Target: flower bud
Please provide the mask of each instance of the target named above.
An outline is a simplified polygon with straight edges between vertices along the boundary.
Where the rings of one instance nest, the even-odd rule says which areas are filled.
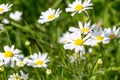
[[[99,58],[97,62],[98,64],[102,64],[103,62],[101,58]]]
[[[50,75],[52,73],[51,69],[47,69],[46,72],[47,75]]]
[[[25,41],[25,45],[28,46],[31,44],[30,41],[26,40],[28,41]]]

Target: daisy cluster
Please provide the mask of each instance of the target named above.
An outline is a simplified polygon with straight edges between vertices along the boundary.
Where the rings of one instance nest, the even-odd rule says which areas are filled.
[[[16,66],[20,67],[24,67],[25,65],[35,67],[40,67],[38,68],[45,67],[46,68],[47,67],[46,63],[50,61],[48,57],[47,59],[47,53],[40,53],[42,52],[35,53],[27,57],[23,57],[25,56],[22,54],[20,54],[21,50],[17,49],[14,48],[14,46],[13,44],[10,48],[7,44],[5,47],[4,45],[4,52],[0,52],[0,57],[1,55],[0,60],[0,66],[5,65],[5,66],[9,66],[13,68]]]
[[[27,57],[24,57],[24,55],[20,53],[22,52],[22,51],[18,49],[15,49],[15,45],[12,45],[11,47],[7,45],[5,46],[4,47],[4,52],[0,52],[0,67],[3,67],[1,66],[6,67],[4,66],[13,68],[18,67],[20,67],[31,66],[35,68],[37,67],[39,68],[43,68],[41,67],[47,68],[47,64],[46,63],[50,61],[50,60],[47,54],[49,53],[42,53],[40,52],[32,54]],[[19,75],[19,73],[15,73],[11,75],[10,75],[8,80],[28,80],[28,74],[24,74],[22,70],[21,70]],[[15,13],[10,13],[9,16],[12,20],[16,21],[20,21],[22,18],[21,19],[22,13],[23,12],[17,11],[13,12]],[[11,10],[12,4],[0,4],[0,13],[1,15],[6,12],[10,10]],[[1,21],[5,24],[9,24],[9,20],[5,18]],[[4,28],[3,29],[3,24],[0,24],[0,29],[3,30]],[[56,17],[60,16],[58,15],[54,16]],[[50,20],[52,20],[51,18]],[[59,10],[58,11],[59,13]],[[57,15],[57,12],[56,13]]]
[[[12,12],[9,14],[9,18],[14,21],[18,21],[16,22],[21,21],[22,17],[22,12],[20,11],[14,11],[16,12]],[[14,5],[12,4],[0,4],[0,15],[2,15],[4,13],[9,11],[10,9],[11,11],[11,7]],[[3,24],[9,24],[10,22],[8,18],[3,18],[1,21],[0,25],[0,29],[3,30],[4,28],[3,29]]]
[[[21,54],[21,50],[17,49],[16,50],[14,45],[11,46],[11,47],[7,45],[5,46],[4,47],[4,52],[0,52],[0,66],[5,66],[13,68],[16,66],[19,67],[29,66],[41,68],[41,67],[45,67],[46,69],[47,65],[46,63],[50,61],[51,60],[47,57],[47,53],[40,53],[42,52],[35,53],[29,56],[30,57],[25,57],[23,56],[25,55]],[[72,12],[72,14],[70,15],[74,16],[76,12],[81,13],[83,11],[85,11],[87,14],[86,10],[88,9],[92,9],[91,8],[90,6],[93,4],[89,2],[91,1],[89,0],[85,0],[82,4],[82,1],[80,0],[76,0],[76,1],[72,3],[74,4],[70,4],[68,8],[65,9],[67,13],[68,12]],[[52,21],[60,16],[60,15],[62,11],[59,9],[55,10],[55,9],[50,8],[44,12],[41,12],[41,15],[38,20],[38,23],[42,24],[48,22]],[[16,79],[14,80],[20,79],[20,80],[22,79],[27,80],[28,78],[28,74],[26,75],[21,71],[20,70],[20,75],[17,73],[16,73],[12,75],[11,74],[8,80],[12,80]],[[10,19],[14,20],[15,21],[20,21],[22,18],[22,12],[18,11],[13,12],[15,13],[10,13],[9,15]],[[0,13],[1,15],[6,12],[10,10],[13,5],[14,4],[0,4]],[[5,17],[2,21],[2,23],[0,25],[0,29],[3,30],[3,24],[9,24],[9,20],[6,18]],[[76,44],[79,45],[79,41],[77,42],[76,40]],[[84,49],[83,47],[82,49]]]
[[[91,5],[92,7],[93,4],[91,2],[91,0],[85,0],[83,3],[82,0],[75,0],[73,3],[68,5],[68,8],[65,9],[66,12],[71,12],[71,16],[73,16],[77,13],[80,13],[84,11],[88,16],[88,14],[86,10],[88,9],[92,9]],[[42,24],[46,22],[52,21],[60,16],[60,15],[62,11],[59,9],[55,10],[55,9],[50,8],[44,12],[41,12],[41,15],[38,20],[38,23]]]
[[[77,56],[74,56],[75,55],[77,54],[75,53],[80,53],[80,55],[85,54],[86,52],[86,48],[87,46],[91,48],[91,47],[96,46],[97,46],[102,43],[103,44],[107,44],[111,41],[109,40],[120,37],[120,30],[119,32],[120,28],[118,26],[118,28],[115,26],[114,26],[111,28],[104,28],[104,29],[100,26],[98,26],[98,25],[94,23],[95,24],[91,24],[91,20],[87,21],[89,22],[84,22],[84,23],[80,21],[78,23],[79,27],[78,28],[74,27],[69,27],[68,31],[64,33],[62,37],[59,39],[59,43],[63,44],[64,45],[64,49],[72,50],[74,51],[73,57],[72,55],[70,58],[71,58],[71,61],[75,61],[73,60],[77,58]],[[68,5],[68,8],[64,9],[67,11],[65,12],[71,12],[71,16],[73,16],[77,13],[85,12],[87,15],[88,17],[89,15],[86,10],[88,9],[92,9],[92,5],[93,5],[91,2],[91,0],[84,0],[84,2],[81,1],[83,0],[75,0],[73,3]],[[89,51],[88,49],[87,51]]]
[[[85,53],[85,46],[97,46],[100,44],[98,43],[108,44],[112,38],[113,39],[119,37],[119,34],[118,36],[120,28],[116,28],[115,26],[112,28],[107,28],[103,29],[95,24],[91,25],[91,21],[85,22],[83,26],[83,23],[79,21],[79,28],[73,27],[69,27],[69,31],[68,31],[65,33],[63,35],[59,40],[59,42],[63,44],[64,45],[64,49],[67,49],[74,50],[75,53],[80,53],[78,52],[83,53]]]
[[[65,9],[66,12],[71,12],[71,16],[73,16],[77,13],[85,12],[88,16],[88,14],[86,10],[88,9],[92,9],[92,7],[90,7],[94,4],[91,3],[91,0],[85,0],[83,3],[82,0],[75,0],[73,3],[68,5],[68,8]],[[38,23],[42,24],[48,22],[53,21],[55,19],[59,17],[62,11],[62,10],[59,9],[55,10],[56,9],[49,8],[49,9],[43,12],[41,12],[41,14],[38,20]],[[22,18],[21,19],[22,15],[22,12],[20,11],[15,11],[14,13],[10,13],[9,16],[12,20],[16,21],[20,21]],[[11,10],[12,4],[0,4],[0,14],[4,14],[3,13],[8,11]],[[5,24],[9,24],[9,20],[5,18],[4,18],[2,22]]]
[[[5,47],[4,45],[4,52],[0,52],[0,57],[1,55],[0,60],[0,66],[5,66],[13,68],[16,66],[19,67],[31,66],[35,68],[36,67],[41,68],[42,67],[46,68],[47,66],[47,64],[46,63],[50,61],[49,57],[47,57],[47,53],[40,53],[42,52],[35,53],[27,57],[24,57],[24,55],[19,53],[22,51],[18,49],[15,49],[15,47],[13,44],[10,48],[7,44]],[[17,74],[13,74],[12,77],[15,76],[17,76]],[[14,80],[10,78],[9,80]],[[26,80],[28,79],[23,79]]]
[[[86,53],[86,51],[85,47],[88,46],[98,46],[99,44],[100,43],[107,44],[109,43],[111,39],[118,37],[119,37],[119,30],[120,28],[116,28],[116,26],[113,26],[113,28],[108,28],[102,29],[101,26],[96,25],[98,24],[92,24],[91,26],[91,20],[87,21],[89,22],[82,23],[81,21],[78,22],[79,28],[74,27],[70,27],[69,29],[70,30],[63,34],[63,35],[59,40],[59,42],[63,44],[64,45],[64,49],[74,50],[75,54],[78,53],[80,53],[80,55]],[[71,14],[71,16],[73,16],[77,13],[80,14],[78,13],[84,12],[89,16],[88,12],[85,10],[92,9],[93,2],[92,4],[91,1],[92,0],[83,0],[85,1],[79,0],[75,0],[73,3],[69,4],[67,8],[65,10],[66,12],[70,12]],[[60,9],[55,10],[55,9],[50,8],[44,12],[42,12],[40,17],[39,18],[41,19],[38,19],[38,23],[43,24],[43,23],[52,21],[57,18],[59,17],[62,12]],[[72,60],[77,57],[75,56],[73,59],[73,55],[71,58]]]

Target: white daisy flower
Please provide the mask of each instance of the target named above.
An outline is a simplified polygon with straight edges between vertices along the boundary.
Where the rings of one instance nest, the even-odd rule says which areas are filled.
[[[0,14],[4,14],[3,13],[8,11],[12,9],[11,8],[12,4],[8,5],[10,4],[0,4]]]
[[[70,57],[70,62],[72,63],[76,61],[78,58],[79,60],[79,58],[84,60],[85,59],[84,54],[87,52],[83,51],[85,52],[75,53],[73,53]]]
[[[74,32],[79,31],[84,34],[86,34],[92,30],[93,30],[93,28],[97,25],[93,24],[91,27],[90,25],[91,21],[86,22],[88,23],[85,22],[84,26],[82,23],[82,22],[79,21],[79,28],[71,27],[69,29],[70,32]]]
[[[94,52],[93,51],[93,48],[89,48],[88,51],[90,53]]]
[[[118,37],[118,33],[120,29],[120,28],[116,29],[115,25],[112,29],[110,28],[105,28],[104,30],[105,36],[110,38],[111,39],[116,38],[114,37]]]
[[[23,55],[18,53],[22,52],[18,49],[14,49],[14,45],[13,45],[10,47],[6,45],[5,47],[4,45],[4,51],[6,52],[2,53],[1,57],[3,57],[4,63],[5,65],[9,65],[10,67],[14,67],[14,65],[15,61],[19,61],[22,57],[23,59]]]
[[[97,45],[98,43],[102,42],[103,44],[106,44],[109,43],[109,38],[105,36],[105,34],[104,31],[103,32],[101,28],[97,30],[96,28],[94,31],[91,32],[91,39],[90,40],[91,41],[91,45],[95,46],[94,45]],[[95,44],[93,45],[93,44]]]
[[[64,33],[62,37],[59,38],[59,43],[65,44],[68,43],[68,39],[69,40],[71,36],[70,37],[71,33],[67,32],[65,33]]]
[[[41,19],[38,19],[38,23],[41,23],[42,24],[46,22],[51,21],[60,16],[60,13],[63,12],[59,9],[56,10],[54,9],[49,8],[47,11],[41,13],[41,16],[39,18]]]
[[[46,63],[50,61],[48,57],[47,59],[47,53],[40,54],[42,53],[39,52],[37,53],[35,53],[29,57],[31,58],[29,59],[27,64],[28,66],[39,67],[40,68],[41,67],[45,67],[46,69],[47,65]]]
[[[16,63],[17,66],[20,67],[24,67],[25,63],[26,65],[29,59],[27,58],[22,59],[24,60],[18,60]]]
[[[6,18],[5,17],[2,21],[2,23],[7,24],[9,24],[9,20]]]
[[[28,80],[28,74],[25,74],[21,69],[20,72],[21,76],[20,79],[24,80]]]
[[[21,18],[22,14],[22,12],[18,11],[13,12],[15,13],[11,13],[10,12],[9,17],[15,21],[19,21],[23,18]]]
[[[75,62],[78,57],[78,53],[73,53],[70,57],[70,61],[71,63]]]
[[[92,9],[92,7],[90,7],[94,4],[91,3],[91,0],[85,0],[82,4],[82,0],[75,0],[73,3],[68,5],[69,7],[65,9],[67,13],[68,12],[72,12],[71,16],[74,16],[77,12],[80,13],[83,11],[88,15],[89,14],[85,11],[88,9]]]
[[[68,49],[73,50],[74,48],[75,53],[78,53],[80,51],[85,52],[84,44],[85,45],[87,45],[88,41],[88,38],[91,36],[89,34],[85,36],[87,37],[83,38],[82,39],[81,32],[79,31],[77,31],[71,34],[71,39],[69,39],[68,43],[64,45],[64,49]]]
[[[18,73],[13,73],[15,74],[10,75],[8,79],[9,80],[18,80],[20,77]]]
[[[21,69],[20,71],[20,75],[17,73],[15,73],[9,76],[8,80],[28,80],[28,74],[25,74]]]

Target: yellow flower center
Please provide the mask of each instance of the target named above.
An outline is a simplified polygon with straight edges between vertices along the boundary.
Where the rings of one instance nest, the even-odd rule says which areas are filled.
[[[55,15],[53,14],[48,16],[48,20],[51,20],[55,18]]]
[[[0,12],[3,12],[4,10],[4,8],[0,8]]]
[[[81,30],[83,33],[87,33],[89,29],[87,28],[82,28],[82,30]]]
[[[76,39],[74,42],[74,44],[78,46],[82,46],[84,42],[82,39]]]
[[[98,37],[97,35],[97,40],[101,40],[99,41],[103,40],[103,37],[99,35]]]
[[[83,9],[83,6],[81,4],[77,4],[79,5],[76,5],[75,10],[78,11]]]
[[[22,60],[19,64],[19,66],[23,66],[25,64]]]
[[[13,80],[19,80],[19,76],[18,75],[14,75],[13,78]]]
[[[78,54],[77,53],[73,53],[72,56],[76,58],[77,58]]]
[[[17,75],[18,76],[13,76],[13,80],[25,80],[23,78]]]
[[[38,60],[34,63],[37,65],[42,65],[43,63],[43,61],[42,60]]]
[[[110,34],[108,37],[112,39],[113,38],[115,37],[115,34]]]
[[[21,76],[18,80],[24,80]]]
[[[6,58],[11,57],[13,57],[14,54],[10,51],[6,51],[4,54],[4,55]]]

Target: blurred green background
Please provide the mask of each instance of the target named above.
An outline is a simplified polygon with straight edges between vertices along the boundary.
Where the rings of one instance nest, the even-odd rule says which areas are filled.
[[[92,55],[90,55],[90,59],[85,60],[87,61],[80,62],[80,64],[71,64],[69,61],[68,56],[66,56],[66,54],[70,55],[74,52],[67,50],[67,51],[63,49],[63,45],[59,44],[58,41],[59,37],[61,37],[63,33],[67,31],[70,26],[73,26],[78,27],[78,21],[80,21],[84,22],[90,20],[92,20],[92,24],[96,23],[102,27],[105,28],[116,26],[119,27],[120,25],[120,0],[92,0],[93,5],[93,9],[91,10],[87,10],[89,14],[89,18],[83,11],[81,14],[77,14],[73,17],[71,17],[70,13],[65,13],[65,8],[69,6],[67,5],[75,0],[0,0],[0,4],[5,3],[13,4],[13,5],[10,11],[5,13],[2,15],[0,15],[0,22],[3,18],[7,18],[10,20],[10,24],[4,24],[5,31],[1,31],[0,36],[0,46],[1,44],[0,50],[3,51],[3,46],[7,45],[11,45],[14,44],[17,48],[21,49],[23,54],[27,57],[30,53],[30,50],[32,53],[40,51],[43,52],[48,52],[50,57],[51,57],[51,62],[49,65],[49,69],[50,67],[53,71],[53,75],[47,80],[120,80],[120,51],[120,46],[119,39],[112,40],[110,44],[104,45],[96,48],[95,47]],[[56,9],[60,8],[62,11],[61,16],[53,21],[43,24],[38,24],[37,21],[38,20],[41,13],[42,12],[47,10],[48,8],[52,8]],[[23,12],[22,19],[22,21],[18,22],[12,21],[9,17],[9,13],[11,12],[15,12],[16,10],[21,11]],[[105,71],[104,73],[100,73],[92,74],[91,73],[96,62],[99,57],[103,59],[103,66],[98,66],[101,67],[97,70],[101,69],[101,71]],[[24,45],[26,41],[30,41],[31,44],[28,46]],[[45,80],[44,75],[46,73],[44,73],[42,78],[40,79]],[[99,54],[103,54],[102,56]],[[116,69],[111,69],[114,68]]]

